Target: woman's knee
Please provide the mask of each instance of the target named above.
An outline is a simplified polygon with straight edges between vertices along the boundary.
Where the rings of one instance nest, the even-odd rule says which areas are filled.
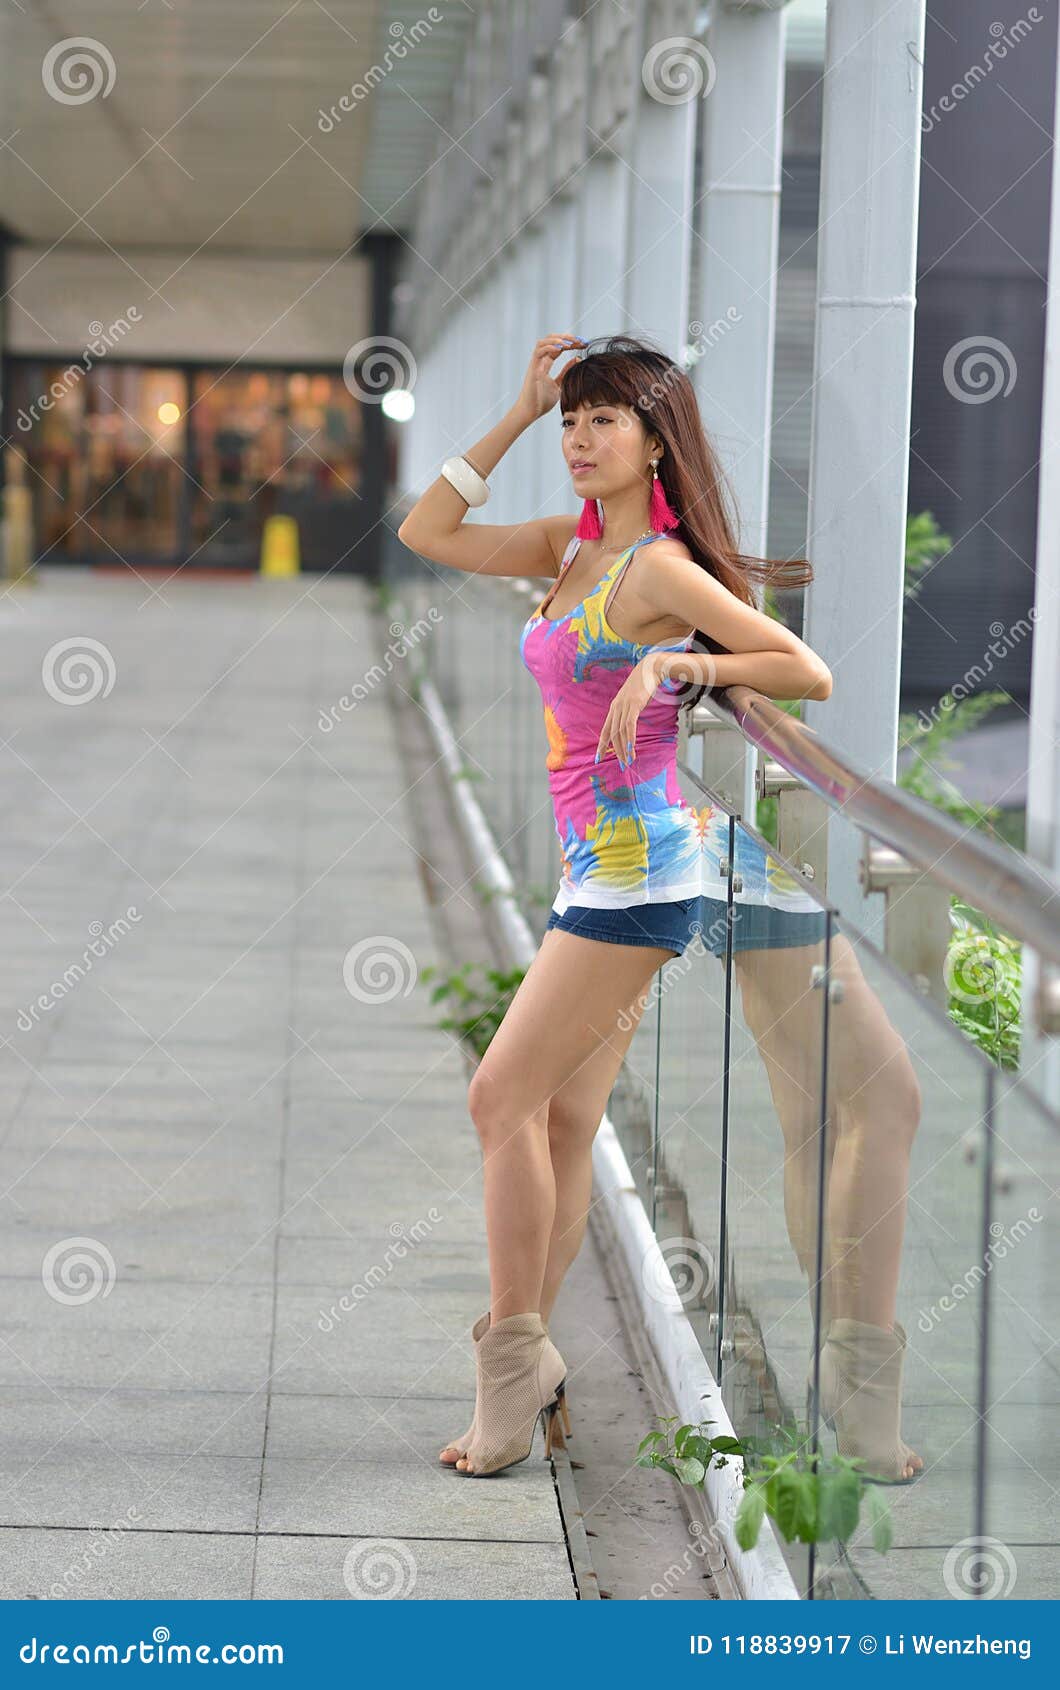
[[[840,1092],[835,1101],[840,1105],[835,1114],[837,1137],[840,1141],[851,1132],[856,1134],[867,1151],[898,1153],[908,1157],[918,1130],[922,1112],[922,1092],[915,1068],[904,1043],[900,1043],[867,1083],[852,1086],[845,1097]]]
[[[602,1118],[603,1108],[596,1099],[567,1095],[561,1090],[553,1095],[548,1104],[548,1131],[550,1147],[561,1150],[590,1145]]]
[[[467,1107],[484,1151],[495,1150],[523,1127],[538,1131],[543,1123],[545,1106],[525,1112],[520,1104],[517,1090],[512,1084],[500,1082],[483,1060],[473,1076],[468,1089]]]

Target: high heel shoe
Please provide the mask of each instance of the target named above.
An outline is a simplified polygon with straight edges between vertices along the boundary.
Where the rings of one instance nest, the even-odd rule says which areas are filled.
[[[566,1400],[564,1377],[556,1388],[556,1396],[554,1401],[541,1410],[541,1415],[545,1439],[544,1457],[550,1459],[553,1448],[565,1448],[565,1437],[571,1435],[571,1426]],[[563,1431],[556,1428],[555,1422],[557,1413],[562,1417]]]
[[[566,1367],[562,1357],[550,1339],[539,1312],[523,1312],[492,1323],[476,1345],[477,1385],[475,1434],[455,1469],[467,1476],[489,1476],[527,1459],[531,1451],[536,1420],[541,1416],[549,1455],[556,1441],[555,1415],[558,1408],[566,1431],[571,1430],[565,1395]]]
[[[455,1467],[457,1460],[465,1455],[475,1432],[477,1421],[477,1401],[476,1404],[476,1413],[473,1417],[471,1425],[464,1434],[447,1444],[439,1455],[439,1462],[448,1467]],[[472,1341],[476,1345],[490,1324],[490,1310],[488,1309],[475,1322],[471,1330]],[[456,1452],[452,1460],[446,1460],[445,1455],[450,1449]]]
[[[870,1482],[899,1485],[913,1482],[924,1468],[914,1466],[918,1458],[900,1436],[902,1376],[906,1343],[905,1330],[896,1322],[890,1330],[843,1317],[830,1321],[820,1355],[820,1413],[836,1436],[839,1455],[863,1460],[863,1477]],[[812,1357],[808,1385],[808,1419],[812,1413]],[[914,1467],[910,1475],[904,1469]]]

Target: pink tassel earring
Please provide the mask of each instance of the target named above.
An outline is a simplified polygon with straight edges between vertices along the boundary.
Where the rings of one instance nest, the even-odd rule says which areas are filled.
[[[679,519],[668,502],[663,484],[658,474],[657,459],[653,464],[653,481],[649,509],[649,514],[652,532],[662,533],[678,527]]]
[[[598,505],[596,499],[586,499],[583,503],[583,508],[576,531],[576,536],[583,540],[595,540],[601,538],[603,531],[598,509]]]

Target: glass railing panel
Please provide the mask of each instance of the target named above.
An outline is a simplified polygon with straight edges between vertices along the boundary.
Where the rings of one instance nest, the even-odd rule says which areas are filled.
[[[640,1015],[608,1102],[607,1111],[631,1170],[639,1196],[650,1217],[655,1179],[655,1152],[659,1131],[659,1059],[662,1046],[662,1032],[669,1010],[658,993],[648,991],[640,1011]]]
[[[989,1221],[975,1253],[952,1261],[951,1302],[970,1301],[989,1334],[982,1451],[985,1473],[983,1512],[972,1533],[986,1541],[962,1545],[951,1552],[947,1581],[955,1592],[1008,1599],[1053,1599],[1056,1595],[1057,1493],[1060,1489],[1060,1449],[1055,1431],[1060,1422],[1060,1304],[1057,1191],[1060,1187],[1060,1121],[1020,1087],[999,1075],[989,1162],[980,1161],[974,1171],[990,1189]]]
[[[977,1422],[980,1322],[974,1302],[964,1302],[941,1318],[954,1278],[976,1256],[983,1223],[980,1156],[991,1068],[933,999],[915,992],[903,974],[868,941],[840,922],[831,940],[828,1034],[828,1123],[825,1260],[820,1368],[822,1409],[835,1411],[834,1431],[821,1426],[822,1449],[862,1459],[867,1470],[892,1479],[903,1475],[896,1439],[920,1457],[924,1470],[910,1483],[881,1485],[892,1516],[893,1545],[884,1556],[874,1549],[867,1520],[845,1547],[823,1546],[815,1560],[817,1596],[918,1599],[947,1596],[942,1578],[947,1548],[973,1532],[978,1491],[974,1454]]]
[[[813,1297],[818,1247],[818,1185],[825,994],[815,976],[824,960],[828,918],[816,900],[788,875],[757,835],[735,824],[728,1119],[724,1216],[725,1262],[720,1363],[722,1395],[738,1436],[783,1453],[786,1429],[797,1437],[805,1432],[807,1383],[813,1340]],[[784,1544],[784,1551],[799,1590],[807,1591],[812,1571],[808,1545]]]
[[[712,906],[701,903],[701,932],[683,954],[664,963],[653,980],[652,991],[661,1005],[661,1035],[659,1045],[656,1151],[648,1212],[663,1256],[709,1365],[716,1371],[718,1341],[720,1236],[726,1027],[726,922],[724,901]]]

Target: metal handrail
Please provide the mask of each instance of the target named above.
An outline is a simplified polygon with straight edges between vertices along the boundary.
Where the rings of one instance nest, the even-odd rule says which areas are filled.
[[[728,718],[750,743],[863,832],[895,850],[915,868],[990,918],[1004,933],[1029,945],[1045,962],[1060,970],[1060,886],[1033,860],[970,829],[964,828],[942,811],[891,782],[870,775],[824,744],[812,729],[748,686],[736,684],[711,692],[695,709],[705,708]],[[539,580],[551,585],[551,578],[501,577],[515,597],[536,594]]]
[[[914,867],[989,917],[1007,934],[1026,943],[1050,963],[1060,968],[1060,886],[1032,859],[962,826],[932,805],[888,781],[869,775],[823,743],[812,730],[748,686],[734,685],[710,694],[709,704],[728,715],[745,738],[862,831],[894,849]]]

